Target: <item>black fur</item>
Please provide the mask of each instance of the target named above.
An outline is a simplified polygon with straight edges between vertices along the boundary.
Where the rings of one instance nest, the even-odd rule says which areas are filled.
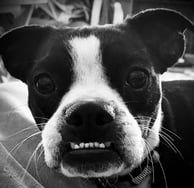
[[[145,11],[131,18],[126,19],[124,23],[115,26],[111,25],[99,27],[79,28],[57,28],[35,26],[23,27],[12,30],[0,38],[0,50],[5,66],[12,75],[20,79],[28,84],[29,92],[29,105],[34,116],[40,117],[50,118],[57,108],[63,95],[68,91],[73,79],[73,74],[71,70],[72,59],[68,51],[68,39],[77,36],[88,36],[92,34],[96,36],[101,42],[102,58],[105,71],[111,87],[117,90],[134,116],[139,114],[147,116],[151,116],[157,112],[157,106],[161,96],[159,84],[159,74],[163,73],[168,67],[173,65],[184,53],[185,49],[184,32],[186,28],[194,31],[194,26],[190,21],[179,13],[171,10],[160,9]],[[154,171],[154,187],[161,188],[165,187],[165,177],[169,187],[189,187],[192,183],[194,164],[194,99],[193,95],[194,91],[194,81],[174,81],[162,83],[162,108],[164,119],[163,119],[160,145],[157,149],[160,155],[163,171],[158,163]],[[134,90],[125,82],[130,71],[136,69],[143,69],[149,76],[149,83],[147,87],[140,90]],[[35,78],[41,73],[47,73],[52,77],[57,89],[50,95],[41,95],[35,91]],[[42,122],[37,117],[36,122]]]

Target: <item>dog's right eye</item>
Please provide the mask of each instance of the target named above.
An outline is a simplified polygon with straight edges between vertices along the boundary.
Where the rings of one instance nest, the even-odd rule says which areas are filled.
[[[148,74],[144,71],[140,70],[136,70],[132,72],[128,75],[127,82],[127,84],[131,86],[134,89],[140,89],[144,87],[147,83],[148,79]]]
[[[35,86],[39,93],[44,94],[48,94],[52,93],[55,89],[55,85],[53,81],[49,76],[45,75],[42,75],[38,77],[35,82]]]

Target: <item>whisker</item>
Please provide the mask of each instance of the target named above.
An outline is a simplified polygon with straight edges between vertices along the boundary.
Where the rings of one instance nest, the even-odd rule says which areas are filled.
[[[40,182],[41,179],[39,175],[38,168],[38,164],[40,157],[42,154],[44,150],[43,149],[41,141],[39,144],[41,144],[39,148],[40,148],[40,152],[38,156],[38,159],[37,156],[38,149],[37,152],[35,154],[35,168],[37,176]]]
[[[160,135],[161,137],[161,139],[162,137],[165,142],[165,144],[166,142],[168,146],[176,153],[177,153],[176,149],[172,146],[170,142],[168,142],[168,140],[164,137],[166,136]]]
[[[158,157],[157,163],[158,162],[162,171],[162,172],[164,179],[165,184],[165,188],[168,188],[168,186],[165,172],[161,162]],[[153,182],[154,184],[154,180],[155,179],[154,175],[155,177],[154,172],[154,165],[153,160],[151,154],[150,157],[152,160],[151,162],[153,166]],[[168,136],[167,139],[168,140],[166,140],[163,138],[165,141],[166,142],[167,142],[168,145],[169,143],[169,141],[171,145],[172,143],[174,147],[177,147],[171,142],[173,141],[169,140]],[[145,142],[148,146],[150,145],[147,141],[146,139]],[[174,151],[174,148],[170,145],[171,149],[172,147]],[[152,132],[152,130],[148,128],[150,132],[151,130]],[[162,136],[167,137],[163,135],[162,135]]]
[[[38,118],[44,120],[49,120],[49,118],[38,116],[33,116],[34,118]]]
[[[180,151],[173,142],[169,139],[167,139],[169,138],[164,135],[160,134],[160,135],[164,140],[164,142],[165,140],[167,144],[171,147],[174,152],[179,154],[182,159],[184,159],[184,158],[181,152]]]
[[[158,162],[161,168],[164,179],[165,183],[165,188],[169,188],[168,187],[166,176],[164,169],[160,160],[158,160]]]
[[[164,127],[161,127],[161,129],[165,129],[163,130],[167,131],[175,136],[179,139],[182,140],[182,138],[172,131]]]
[[[175,140],[171,137],[173,136],[171,136],[167,133],[164,131],[160,130],[159,134],[165,135],[167,138],[173,141]],[[145,130],[148,131],[146,130],[153,132],[153,130],[151,128],[147,127],[143,127],[143,130]]]
[[[40,146],[43,148],[40,149],[42,149],[39,155],[37,159],[37,165],[38,163],[40,158],[44,151],[43,147],[42,146],[42,145]]]
[[[42,142],[40,142],[36,147],[29,159],[27,164],[25,168],[25,171],[21,179],[23,181],[25,177],[26,174],[31,162],[33,161],[31,160],[35,157],[34,156],[36,153],[40,148],[42,144]]]
[[[164,131],[160,132],[159,134],[161,137],[167,144],[174,152],[179,154],[182,159],[184,159],[184,158],[181,152],[180,151],[173,142],[174,140],[175,139],[171,138],[172,137],[165,132],[165,133],[164,135]],[[147,130],[146,129],[149,131],[153,132],[153,130],[147,127],[144,127],[143,130]]]
[[[41,132],[39,131],[37,132],[36,132],[33,134],[32,134],[26,138],[24,139],[20,142],[15,145],[9,152],[10,153],[12,153],[15,149],[16,151],[11,155],[15,155],[16,153],[19,149],[26,141],[35,136],[41,134]]]
[[[164,131],[160,130],[160,134],[164,135],[171,140],[174,141],[174,140],[169,134]]]
[[[15,133],[6,137],[6,139],[8,139],[12,137],[16,136],[28,130],[38,129],[36,128],[38,127],[34,126],[34,124],[31,125],[31,126],[23,129],[19,131],[18,131]]]

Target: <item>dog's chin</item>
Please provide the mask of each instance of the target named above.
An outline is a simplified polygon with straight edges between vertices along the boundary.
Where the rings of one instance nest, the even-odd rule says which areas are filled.
[[[90,168],[86,169],[81,169],[70,167],[65,167],[61,166],[61,173],[66,176],[69,177],[74,177],[91,178],[108,177],[110,177],[114,175],[119,174],[124,168],[124,164],[117,165],[113,164],[107,164],[99,168],[99,167],[95,169],[95,167]]]
[[[80,164],[79,166],[75,167],[70,166],[66,164],[61,164],[61,169],[60,169],[62,174],[68,177],[75,177],[90,178],[107,177],[109,177],[120,173],[124,168],[124,164],[122,163],[113,163],[115,164],[109,163],[104,163],[100,164],[101,163],[97,164]]]
[[[61,173],[69,177],[82,177],[86,178],[99,177],[105,177],[112,176],[112,175],[120,173],[123,169],[124,168],[124,164],[121,158],[116,152],[109,150],[99,150],[97,151],[93,150],[88,151],[76,151],[70,152],[64,155],[61,164],[60,169],[61,167]]]

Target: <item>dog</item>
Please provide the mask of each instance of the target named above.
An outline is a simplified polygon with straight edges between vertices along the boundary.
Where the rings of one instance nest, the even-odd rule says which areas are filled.
[[[185,42],[184,31],[188,29],[194,32],[194,26],[191,21],[180,13],[170,9],[148,9],[137,14],[131,18],[126,18],[123,22],[116,25],[109,24],[101,26],[90,26],[79,28],[73,28],[67,27],[55,28],[47,26],[27,26],[14,29],[0,37],[0,53],[6,67],[10,74],[26,83],[28,87],[28,103],[33,116],[42,132],[42,143],[45,161],[48,167],[70,178],[79,177],[92,181],[95,187],[137,187],[141,188],[155,187],[159,188],[186,187],[192,185],[194,165],[194,81],[179,81],[161,82],[160,75],[164,73],[168,67],[173,66],[185,53]]]

